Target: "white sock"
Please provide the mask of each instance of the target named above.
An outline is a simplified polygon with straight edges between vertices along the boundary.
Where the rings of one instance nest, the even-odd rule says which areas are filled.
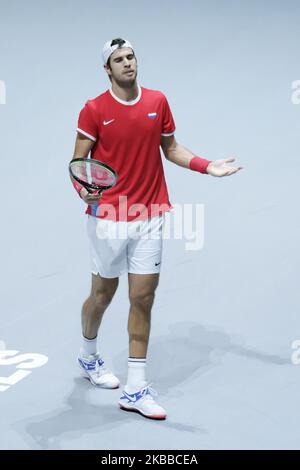
[[[97,351],[97,337],[93,339],[91,339],[85,338],[83,335],[82,340],[82,350],[83,354],[88,355],[92,355],[96,353]]]
[[[126,390],[134,392],[139,390],[144,385],[146,381],[145,377],[146,365],[146,358],[134,358],[128,357],[128,375],[126,387]]]

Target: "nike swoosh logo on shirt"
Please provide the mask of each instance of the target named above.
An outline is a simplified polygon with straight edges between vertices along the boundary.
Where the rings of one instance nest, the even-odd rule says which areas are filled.
[[[113,119],[109,121],[103,121],[103,124],[106,125],[107,125],[114,121],[116,119]]]

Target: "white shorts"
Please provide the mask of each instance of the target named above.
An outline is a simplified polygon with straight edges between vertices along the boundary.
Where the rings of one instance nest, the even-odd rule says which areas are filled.
[[[91,264],[91,270],[94,275],[99,273],[102,277],[109,278],[115,278],[126,272],[138,274],[145,274],[160,273],[162,258],[162,238],[165,216],[163,214],[146,220],[130,221],[114,221],[95,217],[88,215],[87,229],[89,241]]]

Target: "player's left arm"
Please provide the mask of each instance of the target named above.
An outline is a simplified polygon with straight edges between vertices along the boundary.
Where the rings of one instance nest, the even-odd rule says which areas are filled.
[[[229,164],[235,161],[235,158],[221,159],[212,161],[204,159],[205,158],[195,156],[192,152],[183,146],[177,143],[174,135],[169,136],[161,136],[161,142],[160,144],[166,159],[176,164],[185,168],[219,177],[228,176],[244,168],[240,166],[235,167]]]

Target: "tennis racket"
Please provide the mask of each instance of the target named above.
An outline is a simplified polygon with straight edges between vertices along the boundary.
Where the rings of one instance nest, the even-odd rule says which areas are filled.
[[[90,193],[97,191],[100,195],[102,192],[111,188],[116,185],[117,179],[117,175],[115,171],[108,165],[96,160],[89,158],[77,158],[72,160],[69,164],[69,171],[70,175]]]

